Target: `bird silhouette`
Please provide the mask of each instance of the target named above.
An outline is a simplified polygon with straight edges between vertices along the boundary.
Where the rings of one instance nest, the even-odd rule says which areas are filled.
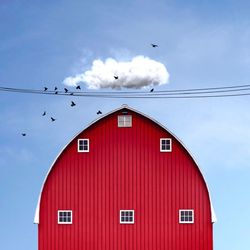
[[[80,91],[81,88],[79,84],[76,88],[77,89],[79,89]]]
[[[71,107],[76,106],[76,105],[72,100],[71,103]]]
[[[25,136],[26,136],[26,133],[23,133],[20,135]]]
[[[152,92],[154,91],[154,88],[153,88],[149,91]]]
[[[55,91],[55,94],[58,94],[58,91]]]
[[[51,120],[53,123],[56,119],[52,117],[51,116]]]
[[[55,92],[58,88],[56,87],[54,88]]]
[[[97,115],[101,114],[103,113],[99,110],[97,113]]]
[[[116,79],[120,78],[116,75],[114,75],[114,79],[118,80]]]
[[[46,87],[44,87],[44,91],[47,91],[49,89]]]
[[[64,88],[66,94],[68,91],[68,89],[66,88]]]
[[[154,48],[158,47],[158,45],[156,44],[152,44],[151,42],[151,46]]]
[[[43,116],[45,116],[46,115],[46,111],[44,111],[42,115]]]

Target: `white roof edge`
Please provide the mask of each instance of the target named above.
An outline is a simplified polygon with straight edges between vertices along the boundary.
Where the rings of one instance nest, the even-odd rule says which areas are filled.
[[[211,207],[212,222],[212,223],[216,223],[217,221],[216,213],[215,212],[211,199],[211,198],[209,195]]]
[[[46,181],[48,176],[52,169],[56,161],[61,154],[68,145],[81,133],[95,123],[100,120],[107,116],[120,110],[126,108],[145,117],[149,119],[157,124],[173,136],[187,151],[194,161],[198,168],[201,174],[207,188],[210,202],[211,214],[211,222],[214,223],[217,221],[216,215],[213,206],[209,189],[205,179],[199,166],[197,162],[193,156],[189,151],[182,141],[164,126],[160,123],[154,119],[145,114],[130,107],[126,104],[123,104],[121,107],[111,111],[99,117],[92,122],[74,136],[63,148],[57,156],[51,165],[48,171],[41,187],[37,204],[34,218],[34,222],[35,224],[39,224],[40,204],[42,192]]]

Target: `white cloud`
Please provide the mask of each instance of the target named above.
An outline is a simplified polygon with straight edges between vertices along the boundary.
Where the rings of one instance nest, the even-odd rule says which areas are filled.
[[[163,64],[147,57],[141,56],[136,56],[130,61],[118,61],[112,58],[109,58],[104,61],[100,60],[101,59],[94,60],[91,69],[80,74],[73,76],[68,77],[64,79],[63,83],[69,86],[75,86],[82,82],[86,84],[90,89],[110,88],[114,89],[129,88],[133,88],[137,89],[150,86],[156,85],[160,85],[168,83],[169,79],[169,74],[167,70]],[[114,76],[118,76],[118,79],[115,79]]]

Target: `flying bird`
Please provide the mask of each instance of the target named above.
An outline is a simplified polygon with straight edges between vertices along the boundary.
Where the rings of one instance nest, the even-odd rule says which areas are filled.
[[[46,111],[44,111],[42,115],[43,116],[45,116],[46,115]]]
[[[26,133],[23,133],[20,135],[25,136],[26,136]]]
[[[47,91],[49,89],[46,87],[44,87],[44,91]]]
[[[154,88],[153,88],[149,91],[152,92],[154,91]]]
[[[56,87],[54,88],[55,92],[58,88]]]
[[[103,113],[99,110],[97,113],[97,115],[101,114]]]
[[[52,117],[51,116],[51,120],[53,123],[56,119]]]
[[[154,48],[158,47],[158,45],[156,44],[152,44],[151,42],[151,46]]]
[[[116,75],[114,75],[114,79],[118,80],[116,79],[120,78]]]
[[[77,89],[79,89],[80,91],[81,88],[79,84],[76,88]]]
[[[55,91],[55,94],[58,94],[58,91]]]
[[[76,105],[72,100],[71,103],[71,107],[76,106]]]
[[[66,88],[64,88],[66,94],[68,91],[68,89]]]

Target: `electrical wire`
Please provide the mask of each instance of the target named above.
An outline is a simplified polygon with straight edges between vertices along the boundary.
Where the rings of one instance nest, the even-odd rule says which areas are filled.
[[[103,98],[132,98],[157,99],[162,98],[171,99],[190,98],[188,99],[197,98],[231,97],[244,96],[250,96],[250,85],[234,85],[232,86],[213,87],[205,88],[193,88],[185,89],[169,90],[148,92],[144,91],[98,91],[100,92],[94,91],[68,91],[67,93],[63,91],[56,91],[34,89],[16,88],[4,87],[0,87],[0,92],[11,92],[29,94],[52,95],[56,95],[84,97]]]

